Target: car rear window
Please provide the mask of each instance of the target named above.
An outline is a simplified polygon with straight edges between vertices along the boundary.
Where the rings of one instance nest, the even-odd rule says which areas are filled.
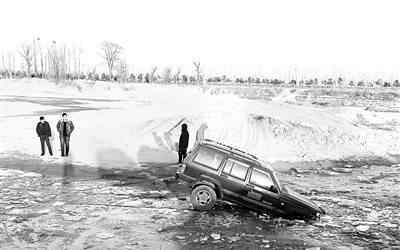
[[[254,168],[252,174],[250,178],[250,183],[267,189],[274,185],[271,177],[268,173],[255,169]]]
[[[249,168],[249,165],[246,164],[232,159],[228,159],[223,170],[223,172],[232,176],[238,178],[242,180],[245,180],[246,175]]]
[[[196,156],[194,160],[194,162],[199,163],[203,165],[207,166],[213,169],[217,170],[221,163],[224,157],[224,155],[223,154],[213,150],[206,148],[201,148]]]

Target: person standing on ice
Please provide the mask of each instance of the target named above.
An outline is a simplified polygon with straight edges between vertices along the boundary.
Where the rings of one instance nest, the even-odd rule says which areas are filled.
[[[187,154],[187,150],[189,141],[189,134],[187,129],[187,125],[185,122],[181,127],[181,133],[179,141],[178,150],[179,163],[181,164],[182,162],[185,158]]]
[[[60,137],[61,152],[61,156],[68,156],[69,152],[69,146],[70,136],[74,129],[74,125],[73,125],[72,121],[68,120],[68,117],[66,113],[63,113],[62,116],[61,120],[58,121],[57,125],[57,129],[59,133]]]
[[[51,138],[51,129],[49,124],[45,119],[42,115],[36,127],[36,131],[38,136],[39,136],[41,144],[41,155],[42,157],[45,153],[45,143],[46,143],[49,153],[51,156],[53,155],[51,145],[49,139],[50,136]]]
[[[196,137],[195,144],[193,148],[195,147],[202,142],[205,138],[205,131],[208,127],[209,126],[205,123],[203,123],[203,125],[202,123],[196,133]]]

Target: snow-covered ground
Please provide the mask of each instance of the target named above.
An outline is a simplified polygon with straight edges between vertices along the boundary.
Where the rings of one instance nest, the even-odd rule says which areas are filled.
[[[30,156],[38,156],[40,152],[40,144],[34,130],[40,115],[44,115],[49,122],[55,135],[55,126],[63,111],[68,113],[76,128],[71,138],[71,155],[68,161],[78,164],[113,167],[129,167],[141,162],[177,162],[175,144],[179,137],[180,127],[178,123],[182,120],[188,124],[190,135],[190,145],[194,143],[196,129],[203,123],[207,123],[206,137],[239,147],[271,162],[278,161],[298,161],[328,159],[342,159],[347,157],[386,156],[400,152],[399,113],[371,112],[358,107],[324,107],[290,104],[285,100],[295,100],[292,92],[283,90],[281,95],[268,102],[260,100],[248,100],[232,94],[212,94],[210,89],[190,86],[101,83],[92,84],[83,82],[59,85],[47,81],[29,80],[0,80],[0,157],[13,155],[19,157]],[[58,137],[54,136],[53,145],[57,150],[57,157],[43,157],[48,161],[66,161],[59,156],[59,144]]]

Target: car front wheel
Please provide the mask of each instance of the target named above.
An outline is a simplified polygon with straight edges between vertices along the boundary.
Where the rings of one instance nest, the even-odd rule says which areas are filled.
[[[214,205],[217,199],[216,192],[210,187],[205,185],[201,185],[196,187],[192,190],[191,197],[191,201],[193,206],[195,210],[209,210],[214,207]]]

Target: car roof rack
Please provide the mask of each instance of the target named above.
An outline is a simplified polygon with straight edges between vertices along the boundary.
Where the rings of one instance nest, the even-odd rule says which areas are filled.
[[[235,153],[258,161],[259,159],[259,158],[252,154],[246,152],[242,150],[229,145],[224,144],[210,139],[204,139],[203,142],[204,143],[215,146],[218,146],[223,148],[227,150],[229,150]]]

